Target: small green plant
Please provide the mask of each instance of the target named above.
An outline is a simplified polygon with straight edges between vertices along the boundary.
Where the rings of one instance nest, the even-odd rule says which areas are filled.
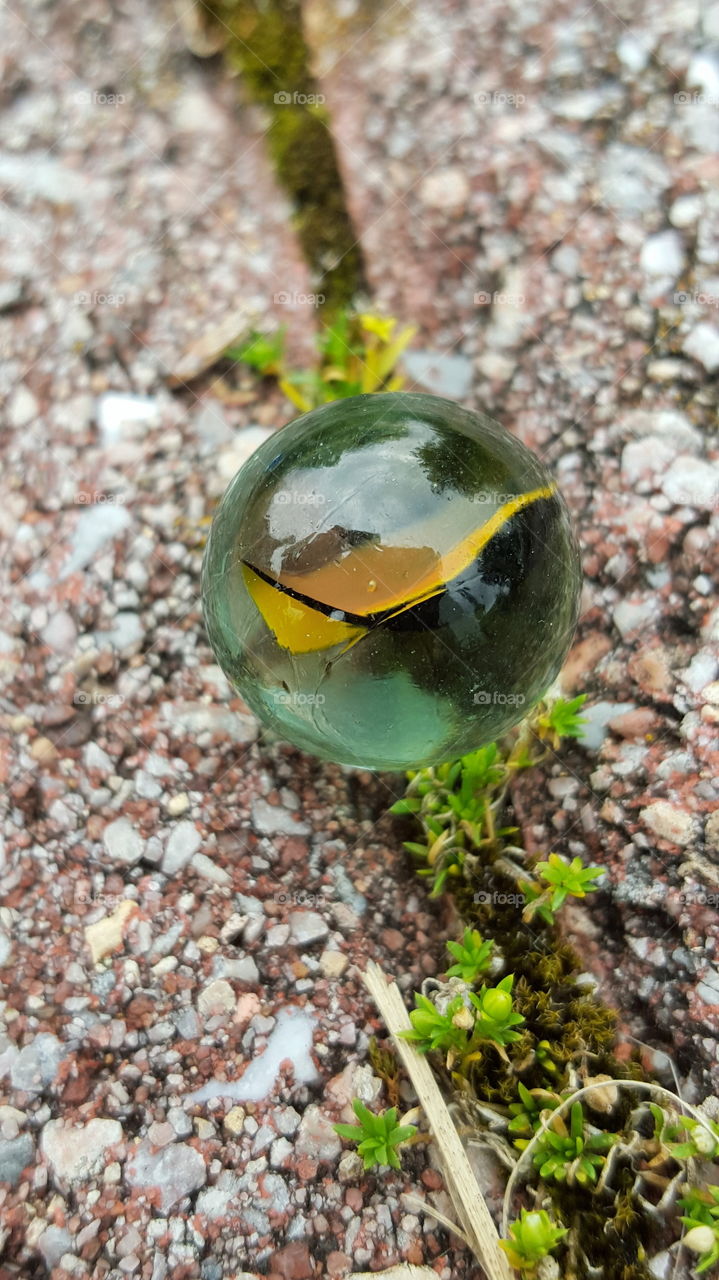
[[[397,1149],[404,1142],[415,1135],[417,1131],[415,1125],[397,1125],[397,1110],[394,1106],[378,1114],[373,1113],[356,1097],[351,1104],[360,1124],[354,1125],[339,1123],[333,1126],[335,1131],[339,1136],[357,1143],[358,1154],[362,1157],[365,1170],[378,1166],[389,1166],[396,1169],[401,1168]]]
[[[554,1115],[539,1139],[532,1160],[540,1175],[545,1181],[563,1184],[587,1186],[595,1183],[608,1151],[619,1139],[620,1134],[591,1130],[585,1120],[582,1104],[576,1101],[570,1109],[570,1122],[568,1127],[561,1115]]]
[[[533,719],[533,727],[540,740],[549,744],[554,750],[558,749],[562,738],[581,738],[583,734],[583,725],[587,722],[578,714],[586,699],[586,695],[582,694],[569,701],[559,697],[547,704],[540,705]]]
[[[236,361],[241,361],[254,369],[264,377],[280,376],[284,357],[285,329],[281,328],[273,332],[264,334],[253,330],[242,343],[235,347],[228,348],[224,353],[227,358]]]
[[[409,1015],[413,1030],[406,1030],[398,1033],[404,1038],[414,1043],[419,1052],[425,1053],[438,1050],[452,1056],[453,1060],[467,1052],[468,1032],[474,1025],[474,1019],[460,994],[447,1004],[445,1012],[440,1012],[430,999],[422,994],[415,993],[415,1008]]]
[[[719,1264],[719,1186],[708,1185],[701,1188],[697,1187],[687,1188],[687,1194],[677,1202],[686,1212],[679,1220],[689,1228],[681,1243],[700,1257],[695,1269],[698,1275]]]
[[[319,363],[316,369],[301,371],[286,370],[284,353],[285,329],[269,334],[253,333],[240,345],[229,348],[225,353],[228,358],[246,363],[264,376],[276,376],[283,391],[297,409],[306,412],[325,403],[354,395],[401,389],[404,379],[394,371],[401,355],[417,330],[410,325],[398,331],[396,319],[367,313],[358,314],[346,309],[331,324],[319,332],[317,340]]]
[[[525,1148],[545,1116],[559,1105],[562,1099],[560,1095],[552,1091],[539,1088],[529,1090],[519,1081],[518,1086],[519,1101],[509,1105],[508,1111],[512,1117],[508,1126],[508,1133],[515,1135],[514,1144],[519,1150]]]
[[[671,1115],[656,1103],[650,1103],[649,1108],[655,1122],[654,1138],[664,1150],[678,1160],[685,1160],[690,1158],[715,1159],[719,1158],[719,1124],[707,1118],[702,1121],[692,1116],[682,1115]]]
[[[485,941],[477,930],[465,928],[462,943],[451,941],[446,944],[450,955],[454,957],[456,963],[447,970],[447,977],[461,977],[466,983],[474,983],[480,975],[489,968],[494,944],[491,940]]]
[[[550,853],[547,860],[537,863],[533,870],[539,884],[520,879],[519,887],[525,895],[526,903],[523,913],[524,921],[529,922],[538,914],[546,923],[553,924],[556,912],[560,909],[568,896],[583,898],[587,893],[595,891],[599,887],[592,882],[603,874],[603,868],[596,866],[585,868],[577,855],[570,862],[557,853]]]
[[[470,999],[478,1012],[473,1039],[491,1041],[500,1047],[519,1039],[519,1033],[512,1029],[524,1022],[524,1016],[514,1012],[511,993],[515,975],[509,974],[494,987],[481,989],[478,994],[470,993]]]
[[[510,1240],[500,1240],[500,1247],[506,1252],[510,1264],[528,1280],[537,1275],[538,1264],[552,1252],[567,1234],[567,1229],[556,1225],[545,1210],[532,1210],[522,1209],[520,1218],[509,1225]]]
[[[495,987],[482,987],[478,993],[469,992],[469,1000],[475,1012],[464,1001],[461,995],[454,998],[442,1014],[426,996],[415,994],[416,1009],[410,1012],[411,1030],[401,1031],[400,1035],[414,1043],[420,1052],[439,1050],[447,1054],[447,1064],[450,1069],[455,1063],[465,1066],[482,1056],[482,1045],[491,1043],[506,1058],[504,1046],[520,1038],[513,1028],[524,1022],[524,1017],[513,1010],[511,993],[514,975],[508,975]]]

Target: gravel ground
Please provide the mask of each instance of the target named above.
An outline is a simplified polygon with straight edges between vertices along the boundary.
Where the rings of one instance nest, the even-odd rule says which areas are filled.
[[[246,378],[228,401],[225,384],[193,374],[251,318],[286,318],[297,354],[312,331],[311,286],[263,148],[264,122],[214,63],[200,64],[185,52],[179,10],[70,4],[5,8],[0,136],[0,322],[3,338],[2,621],[0,949],[4,994],[0,1035],[0,1209],[3,1276],[240,1280],[244,1270],[285,1280],[337,1277],[402,1261],[431,1263],[442,1280],[478,1280],[467,1253],[403,1199],[410,1192],[450,1211],[430,1150],[414,1149],[401,1175],[365,1177],[331,1130],[353,1096],[378,1097],[366,1047],[378,1025],[358,975],[371,954],[410,990],[441,967],[447,925],[413,879],[385,811],[401,781],[323,765],[263,736],[214,663],[201,626],[198,595],[203,520],[242,459],[289,415],[282,396]],[[518,801],[528,845],[586,854],[608,866],[610,885],[586,908],[565,911],[568,929],[632,1033],[672,1052],[694,1097],[717,1085],[719,830],[716,815],[719,619],[714,593],[719,476],[714,428],[719,345],[718,213],[719,7],[490,4],[418,3],[367,10],[308,6],[307,21],[376,301],[420,324],[408,380],[490,410],[551,462],[579,522],[586,577],[583,619],[564,685],[590,693],[590,741],[524,783]]]

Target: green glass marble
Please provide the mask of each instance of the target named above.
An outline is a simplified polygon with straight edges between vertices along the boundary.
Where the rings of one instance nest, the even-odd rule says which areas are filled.
[[[492,419],[435,396],[401,392],[360,396],[327,404],[297,419],[266,441],[232,479],[214,518],[203,564],[203,605],[208,634],[221,669],[255,713],[281,737],[324,759],[375,769],[408,769],[458,757],[492,740],[527,714],[557,676],[576,626],[580,588],[579,558],[566,507],[549,473],[536,456]]]

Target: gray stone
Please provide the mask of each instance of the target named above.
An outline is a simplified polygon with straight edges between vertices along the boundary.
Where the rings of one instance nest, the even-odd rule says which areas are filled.
[[[47,1267],[51,1268],[56,1267],[63,1255],[70,1253],[73,1247],[73,1238],[67,1229],[51,1224],[43,1232],[37,1241],[37,1247],[43,1258]]]
[[[645,149],[612,141],[602,155],[599,166],[599,182],[602,200],[620,213],[635,218],[642,213],[651,210],[658,202],[659,196],[670,184],[669,171],[660,156]]]
[[[185,867],[198,851],[202,842],[201,836],[194,823],[188,819],[177,823],[172,829],[162,861],[162,871],[169,875],[174,875]]]
[[[310,833],[310,826],[306,823],[298,820],[284,808],[269,804],[264,798],[255,798],[251,803],[250,810],[253,827],[259,834],[268,835],[302,835]]]
[[[312,911],[296,911],[291,913],[289,917],[290,935],[291,941],[297,945],[308,945],[325,939],[329,933],[329,926],[327,922],[319,913]]]
[[[109,1161],[108,1151],[123,1142],[123,1132],[120,1123],[115,1119],[93,1118],[80,1127],[60,1119],[48,1121],[43,1128],[41,1140],[41,1150],[59,1186],[64,1187],[92,1179]]]
[[[685,263],[685,254],[682,239],[677,231],[669,229],[657,233],[647,238],[640,253],[640,265],[644,273],[652,277],[669,277],[672,281],[680,275]]]
[[[467,395],[472,385],[473,371],[471,360],[464,355],[428,350],[413,350],[406,352],[403,358],[403,365],[410,379],[438,395],[461,400]]]
[[[690,332],[683,342],[682,349],[684,353],[701,363],[709,373],[715,373],[719,367],[719,329],[708,323],[703,322],[696,325]]]
[[[205,1185],[207,1175],[205,1160],[198,1150],[184,1143],[176,1143],[155,1152],[148,1140],[143,1140],[133,1151],[127,1161],[125,1169],[126,1180],[130,1186],[148,1192],[159,1192],[159,1208],[165,1213],[185,1197]]]
[[[14,1187],[19,1180],[24,1168],[34,1160],[34,1144],[31,1134],[25,1133],[11,1139],[0,1138],[0,1183],[7,1182]]]
[[[677,505],[694,507],[711,511],[719,507],[719,467],[703,460],[682,454],[673,462],[662,479],[661,490],[670,501]]]
[[[39,1093],[54,1081],[60,1063],[69,1050],[51,1033],[40,1033],[28,1045],[24,1046],[14,1061],[11,1068],[11,1080],[14,1088],[30,1093]]]
[[[130,866],[135,865],[142,858],[144,843],[130,821],[126,818],[120,818],[108,824],[103,833],[103,843],[108,856],[112,863]]]

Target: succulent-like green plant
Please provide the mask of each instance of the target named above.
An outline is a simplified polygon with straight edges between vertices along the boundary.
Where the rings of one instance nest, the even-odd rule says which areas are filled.
[[[538,915],[549,924],[554,923],[556,913],[561,907],[568,896],[583,898],[587,893],[595,891],[599,887],[593,882],[603,874],[603,868],[596,866],[585,867],[577,855],[570,861],[556,853],[550,853],[547,860],[537,863],[533,869],[536,881],[521,880],[518,885],[525,896],[526,904],[523,913],[524,920],[528,922]]]
[[[491,1041],[500,1047],[519,1039],[519,1033],[511,1029],[524,1022],[524,1017],[513,1009],[511,993],[515,975],[509,974],[494,987],[483,987],[478,994],[470,993],[470,999],[478,1012],[472,1038],[474,1042]]]
[[[662,1148],[678,1160],[685,1160],[693,1157],[705,1159],[716,1159],[719,1155],[719,1124],[707,1117],[704,1121],[689,1115],[672,1115],[656,1103],[650,1103],[649,1108],[655,1122],[654,1138]]]
[[[473,1028],[474,1020],[461,995],[456,996],[447,1006],[442,1014],[429,998],[416,992],[415,997],[415,1009],[409,1013],[412,1029],[399,1032],[400,1036],[415,1044],[418,1051],[422,1053],[438,1050],[456,1057],[460,1056],[466,1051],[468,1043],[468,1031]]]
[[[582,694],[570,700],[557,698],[548,703],[541,704],[532,717],[532,727],[541,741],[546,742],[556,751],[562,738],[580,738],[583,734],[583,725],[587,722],[578,714],[588,695]]]
[[[529,1280],[537,1274],[538,1264],[552,1252],[567,1234],[567,1228],[559,1227],[549,1216],[545,1210],[528,1210],[523,1208],[519,1219],[510,1224],[509,1229],[510,1239],[500,1241],[500,1247],[506,1252],[510,1264]]]
[[[269,333],[251,332],[244,341],[237,346],[228,348],[224,353],[227,358],[245,363],[265,377],[280,376],[283,361],[286,329],[283,327]]]
[[[455,959],[456,963],[447,970],[447,977],[461,977],[465,982],[472,983],[489,968],[494,944],[491,940],[483,940],[479,931],[466,928],[461,942],[449,941],[446,945],[451,956]]]
[[[686,1212],[679,1220],[689,1228],[681,1243],[700,1257],[696,1269],[697,1274],[705,1272],[719,1263],[719,1186],[708,1185],[704,1187],[695,1187],[687,1188],[687,1194],[677,1202]]]
[[[519,1101],[509,1105],[508,1109],[512,1118],[508,1125],[508,1133],[515,1135],[514,1144],[518,1149],[523,1149],[536,1131],[545,1115],[556,1108],[562,1100],[562,1096],[552,1091],[539,1088],[529,1090],[523,1083],[518,1082]]]
[[[540,1175],[546,1181],[584,1186],[594,1184],[609,1150],[619,1139],[619,1134],[593,1130],[587,1125],[581,1102],[575,1102],[570,1110],[570,1123],[568,1128],[561,1115],[554,1115],[539,1139],[532,1160]]]
[[[397,332],[397,319],[366,313],[359,315],[347,309],[318,335],[319,367],[303,371],[287,371],[284,362],[284,329],[268,334],[253,333],[242,343],[224,352],[229,358],[249,364],[264,376],[277,376],[281,388],[297,409],[306,412],[327,402],[360,394],[401,389],[403,379],[394,373],[395,365],[417,330],[410,325]]]
[[[339,1123],[333,1126],[335,1131],[339,1136],[357,1143],[358,1154],[362,1157],[365,1170],[378,1166],[389,1166],[396,1169],[401,1168],[397,1148],[417,1132],[415,1125],[397,1125],[397,1109],[393,1107],[378,1114],[372,1112],[356,1097],[351,1104],[360,1124],[354,1125]]]
[[[478,993],[469,992],[469,1000],[476,1013],[465,1003],[461,994],[454,998],[442,1014],[426,996],[415,994],[416,1008],[409,1014],[413,1029],[399,1032],[401,1036],[414,1043],[419,1052],[428,1052],[436,1049],[446,1053],[449,1068],[456,1063],[466,1064],[481,1056],[483,1043],[492,1043],[505,1058],[504,1045],[518,1039],[520,1035],[512,1029],[524,1021],[524,1017],[513,1010],[511,993],[514,975],[508,975],[495,987],[482,987]]]

